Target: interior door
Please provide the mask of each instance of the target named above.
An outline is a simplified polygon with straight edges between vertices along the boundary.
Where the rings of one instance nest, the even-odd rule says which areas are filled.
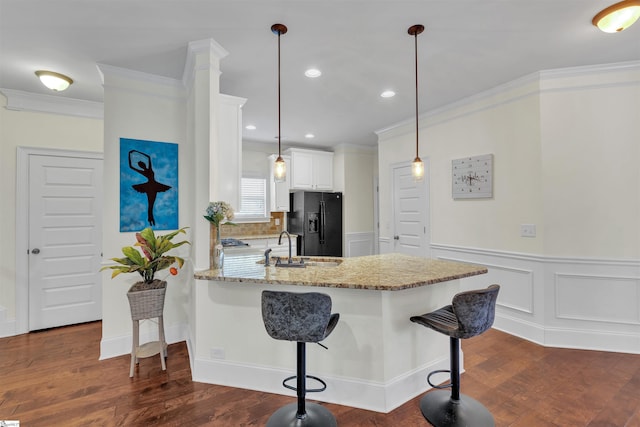
[[[429,255],[428,239],[428,213],[427,180],[426,176],[422,181],[415,182],[411,174],[411,165],[393,167],[393,209],[394,238],[393,251],[410,255],[425,257]]]
[[[29,256],[28,260],[29,280],[29,331],[102,319],[102,296],[100,267],[101,259],[102,193],[102,159],[47,155],[29,155]]]

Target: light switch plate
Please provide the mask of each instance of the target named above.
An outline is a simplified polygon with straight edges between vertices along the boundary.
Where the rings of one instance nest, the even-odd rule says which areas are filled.
[[[521,236],[524,237],[536,237],[536,225],[534,224],[521,224]]]

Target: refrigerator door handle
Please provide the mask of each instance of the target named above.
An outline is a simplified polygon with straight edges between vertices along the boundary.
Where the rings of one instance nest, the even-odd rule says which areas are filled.
[[[325,209],[325,201],[321,200],[320,203],[320,222],[319,239],[319,243],[321,244],[325,244],[325,224],[326,226],[325,220],[326,216]]]

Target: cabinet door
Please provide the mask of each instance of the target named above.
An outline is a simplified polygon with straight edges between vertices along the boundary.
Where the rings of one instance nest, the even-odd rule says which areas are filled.
[[[314,160],[313,169],[315,189],[320,190],[333,190],[333,153],[318,153],[314,155]]]
[[[305,189],[307,190],[314,189],[313,161],[313,157],[310,153],[291,151],[291,189]]]
[[[270,186],[270,212],[289,212],[289,192],[292,172],[291,169],[291,164],[290,157],[286,156],[282,156],[286,166],[286,178],[285,182],[275,182],[273,177],[274,167],[274,163],[277,155],[269,156],[270,168],[270,174],[269,178]]]

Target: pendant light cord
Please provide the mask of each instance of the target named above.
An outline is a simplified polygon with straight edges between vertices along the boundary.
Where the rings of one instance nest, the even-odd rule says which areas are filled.
[[[415,47],[415,91],[416,95],[415,100],[416,122],[416,158],[419,158],[418,151],[418,143],[419,139],[418,134],[419,130],[418,121],[418,67],[417,44],[417,38],[418,32],[414,33]]]
[[[281,84],[280,73],[281,75],[280,66],[281,61],[280,56],[280,40],[281,32],[282,31],[278,30],[278,158],[281,158]]]

